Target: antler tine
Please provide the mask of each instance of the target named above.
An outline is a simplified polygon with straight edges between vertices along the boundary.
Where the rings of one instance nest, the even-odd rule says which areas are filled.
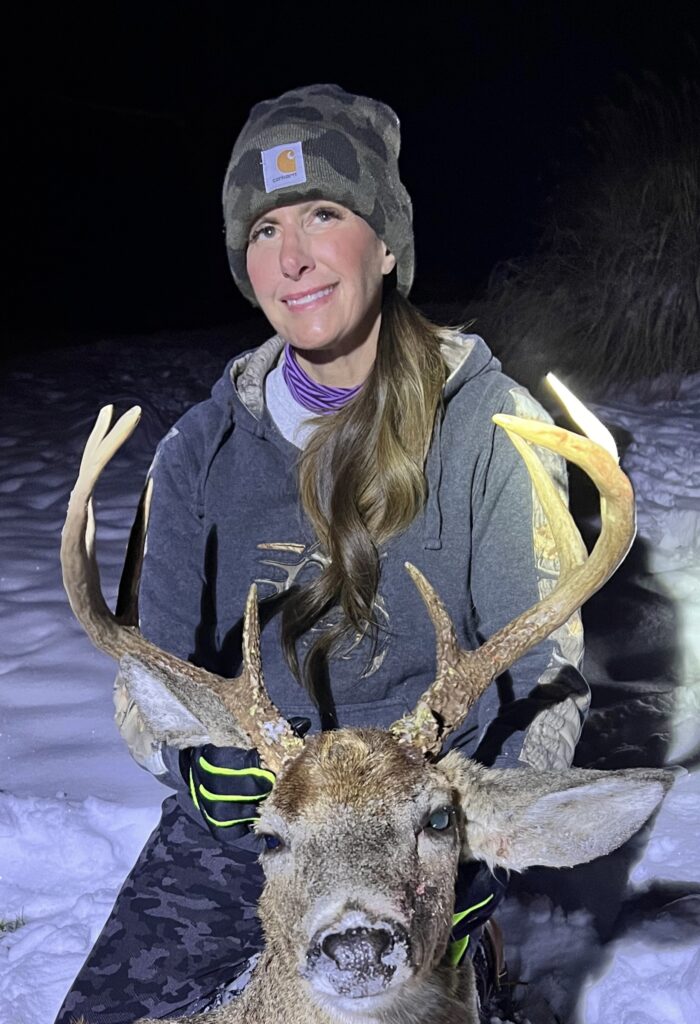
[[[458,645],[453,625],[438,595],[419,571],[407,563],[407,567],[425,603],[437,634],[436,678],[412,712],[393,724],[390,731],[401,742],[419,747],[426,754],[437,755],[446,736],[461,724],[474,702],[496,677],[562,624],[606,582],[627,554],[635,533],[634,499],[631,484],[617,463],[617,457],[590,439],[544,422],[503,415],[493,416],[494,422],[505,430],[523,458],[555,537],[560,556],[560,580],[553,592],[512,620],[475,651],[464,651]],[[576,526],[539,459],[526,440],[556,452],[586,471],[596,485],[601,497],[601,534],[588,558]]]
[[[260,632],[255,586],[250,588],[244,618],[243,669],[235,680],[221,677],[173,656],[145,639],[134,625],[126,624],[110,611],[103,597],[94,549],[94,519],[92,509],[92,495],[101,471],[132,433],[140,417],[140,409],[136,406],[124,414],[110,430],[113,409],[109,406],[101,410],[85,448],[77,481],[71,496],[62,536],[61,555],[64,585],[73,611],[95,646],[119,660],[128,678],[154,677],[201,723],[212,741],[221,745],[255,746],[270,769],[277,772],[302,749],[303,744],[270,700],[265,690],[260,657]],[[149,499],[142,500],[132,534],[138,540],[127,558],[140,567],[147,522]],[[135,587],[128,578],[122,580],[122,591],[129,596],[127,606],[135,607]]]

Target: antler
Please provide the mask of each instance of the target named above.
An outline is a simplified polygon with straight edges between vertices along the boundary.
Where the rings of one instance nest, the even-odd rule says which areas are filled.
[[[407,562],[406,566],[419,591],[436,630],[436,679],[420,699],[413,711],[389,727],[398,742],[415,746],[427,754],[437,755],[446,736],[461,724],[474,703],[494,679],[558,627],[608,580],[628,552],[635,533],[634,497],[630,482],[618,465],[614,442],[601,423],[558,383],[552,383],[570,413],[586,432],[607,440],[608,449],[590,439],[543,422],[504,415],[493,416],[494,423],[504,429],[523,458],[551,528],[560,557],[560,581],[553,592],[506,625],[474,652],[460,649],[452,623],[442,601],[418,569]],[[601,495],[601,533],[589,557],[567,508],[528,441],[556,452],[583,469],[592,479]]]
[[[266,694],[260,658],[260,632],[255,585],[250,588],[246,604],[243,635],[243,668],[237,679],[226,679],[173,656],[145,639],[135,625],[137,592],[150,501],[151,481],[146,485],[132,533],[116,616],[110,611],[103,597],[95,554],[95,526],[91,494],[104,467],[134,431],[142,411],[136,406],[124,414],[110,430],[113,406],[103,407],[86,444],[76,484],[71,495],[62,536],[61,557],[64,586],[74,613],[96,647],[118,660],[128,678],[155,677],[196,720],[203,725],[212,741],[220,745],[255,746],[270,769],[277,772],[304,746]]]

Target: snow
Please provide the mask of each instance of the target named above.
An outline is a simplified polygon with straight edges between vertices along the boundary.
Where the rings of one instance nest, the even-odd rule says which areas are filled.
[[[0,946],[0,1020],[9,1024],[42,1024],[53,1020],[62,998],[109,913],[117,891],[157,818],[156,807],[136,807],[91,797],[72,802],[63,797],[17,797],[5,794],[0,797],[0,904],[4,920],[22,920],[27,923],[5,937]]]
[[[138,432],[109,468],[97,494],[98,548],[107,598],[115,594],[125,539],[141,483],[158,439],[186,407],[203,397],[235,346],[221,331],[195,335],[121,339],[17,360],[5,375],[0,442],[0,601],[2,640],[0,721],[0,1020],[5,1024],[51,1024],[63,996],[106,918],[118,889],[156,820],[166,790],[132,763],[113,725],[111,698],[114,664],[92,648],[71,614],[61,586],[58,556],[61,527],[80,452],[99,406],[113,401],[120,412],[136,402],[145,410]],[[691,772],[677,781],[653,823],[620,853],[572,872],[531,872],[515,885],[501,915],[520,1014],[533,1024],[695,1024],[700,1006],[700,954],[698,947],[700,772]],[[650,763],[644,744],[662,743],[670,760],[697,760],[700,714],[700,468],[698,453],[700,378],[691,378],[675,400],[640,401],[628,395],[597,409],[604,420],[630,436],[622,461],[633,480],[639,503],[639,533],[648,556],[637,586],[672,606],[678,650],[668,735],[614,737],[620,709],[603,706],[594,719],[602,744],[613,739],[629,764]],[[638,683],[634,698],[639,707],[667,696],[663,687]]]

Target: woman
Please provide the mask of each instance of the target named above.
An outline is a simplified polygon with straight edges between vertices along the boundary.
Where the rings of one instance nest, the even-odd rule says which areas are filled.
[[[266,314],[276,335],[260,347],[232,361],[207,401],[191,409],[162,441],[152,468],[154,494],[140,602],[142,631],[157,644],[228,677],[239,669],[242,611],[250,582],[257,581],[261,600],[263,665],[270,697],[299,730],[366,725],[387,726],[413,705],[434,676],[434,640],[431,623],[402,565],[409,558],[423,570],[449,607],[463,647],[474,646],[553,587],[559,563],[520,457],[490,419],[498,411],[544,416],[526,392],[506,378],[480,338],[430,325],[406,299],[414,273],[411,203],[398,175],[399,122],[388,106],[325,84],[292,91],[255,107],[234,147],[223,191],[230,268],[239,289]],[[247,828],[274,779],[260,769],[255,752],[207,746],[178,753],[152,741],[117,681],[117,721],[136,759],[177,790],[164,804],[163,817],[117,899],[114,911],[58,1016],[58,1024],[82,1013],[94,1024],[121,1024],[142,1016],[182,1015],[225,1002],[244,984],[261,941],[254,912],[260,885],[256,840]],[[490,688],[449,744],[489,764],[554,763],[573,749],[587,704],[587,690],[576,669],[581,653],[580,623],[574,619]],[[501,896],[503,886],[486,871],[472,869],[459,880],[456,958]]]

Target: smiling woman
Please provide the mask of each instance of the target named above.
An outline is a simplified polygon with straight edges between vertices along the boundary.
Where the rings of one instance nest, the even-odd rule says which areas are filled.
[[[383,280],[395,267],[396,259],[364,219],[339,204],[318,201],[279,208],[256,221],[252,229],[247,254],[247,272],[257,300],[270,323],[295,350],[295,359],[309,375],[319,383],[339,387],[353,387],[364,382],[375,360],[381,315]]]
[[[255,105],[234,146],[222,191],[228,255],[234,280],[247,299],[261,307],[275,333],[263,345],[231,361],[209,400],[190,409],[161,442],[151,470],[153,497],[139,604],[141,632],[161,648],[229,678],[240,669],[242,616],[251,582],[258,586],[262,624],[261,653],[269,695],[298,735],[341,727],[388,727],[416,703],[435,677],[434,633],[403,565],[415,562],[436,587],[450,614],[460,646],[469,650],[553,589],[560,567],[555,544],[522,461],[491,417],[500,412],[547,418],[527,392],[505,376],[481,338],[432,324],[407,300],[414,274],[412,206],[398,173],[399,121],[389,106],[331,85],[313,85]],[[253,750],[216,746],[198,734],[176,751],[151,733],[123,678],[116,679],[117,723],[136,760],[175,790],[57,1019],[62,1024],[82,1014],[94,1024],[128,1024],[140,1016],[177,1016],[223,1005],[241,993],[262,940],[255,909],[262,882],[258,855],[281,839],[250,832],[277,782]],[[569,763],[588,705],[588,690],[578,671],[582,648],[580,621],[576,615],[487,690],[443,745],[490,765],[552,767]],[[451,963],[468,953],[487,964],[477,938],[504,891],[503,877],[473,860],[458,872]],[[424,828],[437,835],[454,825],[443,804],[432,810]],[[564,489],[563,465],[554,458],[548,468]]]

